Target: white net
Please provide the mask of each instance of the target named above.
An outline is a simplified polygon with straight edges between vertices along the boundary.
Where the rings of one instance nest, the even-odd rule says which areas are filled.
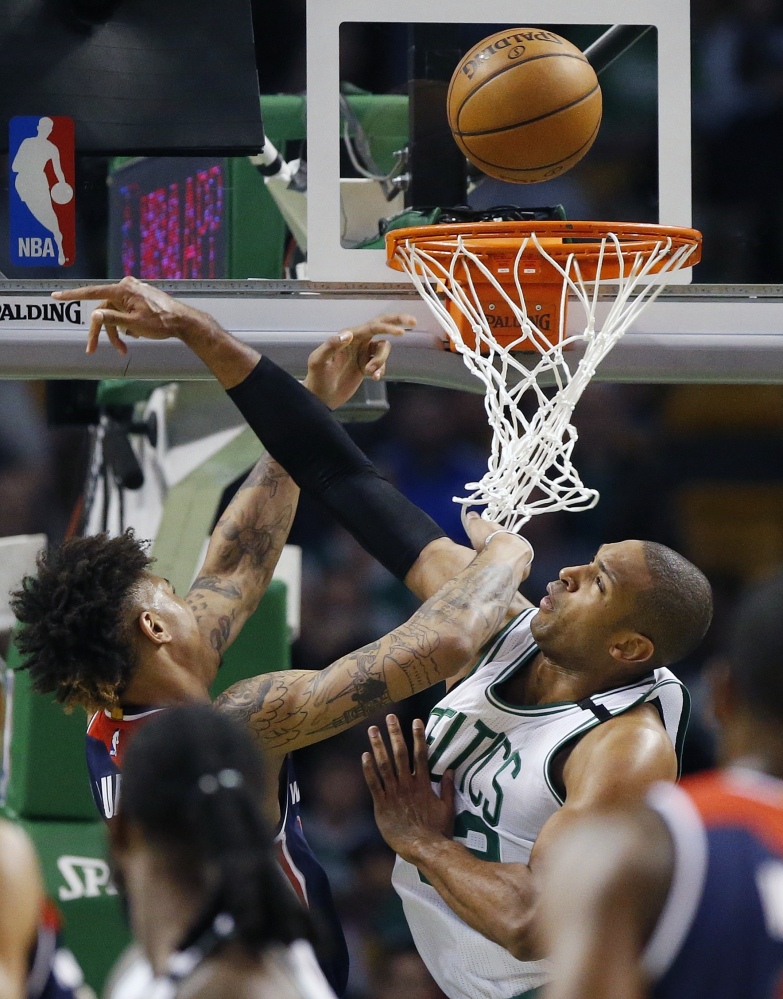
[[[599,492],[584,485],[570,458],[579,434],[570,420],[575,406],[601,361],[644,308],[654,300],[665,285],[665,275],[683,267],[696,247],[692,244],[674,247],[669,236],[635,251],[610,232],[600,241],[594,278],[584,280],[576,251],[559,263],[532,233],[522,239],[513,266],[513,285],[506,274],[502,284],[481,255],[469,248],[469,240],[457,235],[448,251],[428,249],[410,239],[397,244],[395,262],[406,272],[472,373],[486,385],[485,406],[493,437],[487,472],[479,482],[466,483],[467,496],[454,498],[463,508],[484,507],[484,516],[515,532],[535,515],[558,510],[580,511],[595,506]],[[562,276],[559,328],[554,344],[544,337],[528,314],[523,285],[523,260],[530,260],[531,246]],[[483,282],[509,308],[520,328],[519,336],[510,343],[499,345],[481,306],[478,286]],[[596,316],[602,271],[612,276],[603,280],[616,286],[616,297],[598,330]],[[570,294],[585,313],[582,332],[566,335],[566,303]],[[475,337],[475,346],[465,343],[459,325],[449,309],[449,302],[464,315]],[[582,344],[584,349],[572,373],[563,351]],[[524,341],[528,353],[516,353]]]

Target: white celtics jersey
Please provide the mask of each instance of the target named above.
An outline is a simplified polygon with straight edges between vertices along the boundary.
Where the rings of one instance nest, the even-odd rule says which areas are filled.
[[[454,836],[477,856],[488,861],[527,863],[540,829],[563,803],[549,769],[559,750],[598,724],[643,702],[653,702],[659,707],[666,729],[679,753],[688,715],[689,695],[678,679],[666,669],[658,669],[637,682],[577,702],[562,702],[531,707],[513,706],[504,702],[496,690],[539,651],[530,633],[530,621],[538,609],[530,608],[517,617],[497,638],[472,673],[445,696],[431,711],[427,727],[430,771],[435,786],[446,769],[454,770],[456,814]],[[413,866],[397,857],[393,879],[418,950],[435,980],[450,999],[512,999],[548,980],[547,961],[522,962],[463,922]]]

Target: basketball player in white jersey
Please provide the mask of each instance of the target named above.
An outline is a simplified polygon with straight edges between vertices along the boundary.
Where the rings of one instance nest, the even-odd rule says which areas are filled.
[[[531,604],[493,641],[474,670],[455,683],[431,713],[426,730],[420,721],[414,723],[414,772],[397,719],[389,716],[390,758],[377,728],[369,729],[372,752],[364,755],[363,764],[381,834],[398,855],[393,878],[419,951],[444,992],[453,999],[509,999],[535,993],[550,974],[537,933],[538,871],[550,843],[582,816],[620,802],[639,800],[652,781],[677,779],[678,756],[688,712],[686,690],[666,666],[685,655],[701,639],[711,617],[710,585],[698,570],[670,549],[637,540],[602,546],[590,564],[563,569],[537,608]]]
[[[676,552],[652,542],[626,541],[603,546],[589,564],[562,569],[538,607],[521,597],[514,601],[506,629],[495,637],[480,661],[431,713],[428,731],[430,758],[426,763],[422,731],[417,732],[417,767],[411,775],[399,726],[390,724],[397,769],[390,764],[376,729],[371,735],[379,776],[368,758],[364,761],[381,832],[400,858],[394,877],[417,946],[435,980],[451,999],[516,999],[545,983],[549,973],[536,936],[537,870],[548,843],[580,816],[616,803],[639,800],[652,782],[677,779],[679,748],[687,716],[687,693],[666,667],[685,656],[702,639],[712,615],[711,591],[703,574]],[[87,352],[94,350],[103,326],[117,349],[126,352],[117,330],[134,337],[180,338],[213,369],[257,435],[295,481],[321,499],[383,564],[391,562],[390,525],[411,513],[395,499],[393,487],[372,476],[305,389],[202,313],[128,277],[118,284],[55,293],[56,298],[104,299],[91,321]],[[428,538],[403,574],[406,585],[425,601],[476,556],[444,536]],[[229,707],[253,728],[261,724],[267,691],[260,682],[256,692],[247,686]],[[324,466],[338,458],[339,474]]]

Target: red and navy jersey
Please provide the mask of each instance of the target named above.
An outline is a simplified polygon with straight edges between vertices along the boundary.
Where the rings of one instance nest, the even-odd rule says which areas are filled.
[[[674,843],[674,871],[670,891],[645,956],[645,966],[655,984],[651,994],[658,999],[783,999],[783,782],[741,767],[698,775],[684,781],[680,787],[655,788],[649,802],[667,824]]]
[[[315,948],[318,959],[325,976],[338,996],[343,994],[347,986],[349,966],[349,957],[346,943],[333,899],[327,876],[305,839],[300,813],[300,795],[292,758],[289,753],[285,758],[280,774],[279,799],[281,817],[275,839],[280,866],[299,897],[308,908],[316,925],[317,937]]]
[[[279,787],[280,822],[275,837],[275,842],[280,866],[302,902],[308,907],[316,924],[320,940],[316,950],[324,974],[338,997],[345,991],[348,978],[348,951],[326,874],[307,843],[302,827],[299,802],[300,796],[292,759],[288,754],[282,764]],[[134,734],[146,720],[162,708],[138,708],[133,710],[99,711],[89,720],[86,742],[87,762],[93,798],[103,818],[109,820],[116,815],[121,794],[121,776],[124,754]]]
[[[115,711],[103,710],[96,712],[91,718],[88,724],[86,740],[86,756],[92,794],[97,808],[104,819],[109,820],[116,815],[120,796],[121,772],[125,751],[135,732],[144,721],[162,709],[150,708],[138,708],[129,710],[119,709]]]
[[[75,999],[78,991],[84,982],[82,971],[72,953],[61,945],[59,939],[60,922],[59,915],[53,904],[46,901],[39,925],[35,949],[31,957],[26,986],[26,999]]]

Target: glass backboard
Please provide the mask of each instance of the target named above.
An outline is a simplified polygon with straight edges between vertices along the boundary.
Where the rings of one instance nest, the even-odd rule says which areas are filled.
[[[201,377],[201,367],[176,346],[151,353],[136,343],[129,362],[103,350],[85,367],[81,346],[89,306],[60,315],[45,299],[54,281],[108,280],[129,273],[160,282],[215,312],[228,328],[255,341],[299,373],[314,341],[376,311],[404,308],[418,317],[417,333],[396,351],[391,377],[472,388],[460,361],[443,350],[443,332],[403,275],[386,267],[383,234],[389,219],[409,209],[462,204],[472,208],[561,206],[567,218],[691,225],[704,232],[702,261],[681,274],[632,327],[595,377],[631,381],[769,381],[783,378],[783,249],[780,238],[783,101],[783,21],[775,4],[747,0],[743,5],[672,0],[597,0],[586,8],[579,0],[495,0],[482,6],[479,21],[473,0],[398,0],[392,7],[377,0],[308,0],[305,17],[255,12],[255,47],[267,148],[254,158],[216,133],[214,147],[162,149],[160,156],[127,148],[95,154],[95,126],[76,119],[76,262],[71,266],[13,266],[7,204],[15,180],[10,161],[3,166],[4,204],[0,212],[0,269],[8,279],[0,289],[0,370],[7,377],[159,376],[162,362],[171,376]],[[598,72],[604,116],[595,143],[576,166],[552,180],[533,184],[504,183],[467,166],[445,124],[445,92],[460,55],[488,34],[524,26],[555,32],[585,51]],[[629,28],[641,37],[602,60],[600,47],[612,26]],[[123,6],[89,30],[90,43],[121,36]],[[67,113],[52,97],[51,105],[20,108],[25,114]],[[91,151],[80,150],[80,135],[90,134]]]

